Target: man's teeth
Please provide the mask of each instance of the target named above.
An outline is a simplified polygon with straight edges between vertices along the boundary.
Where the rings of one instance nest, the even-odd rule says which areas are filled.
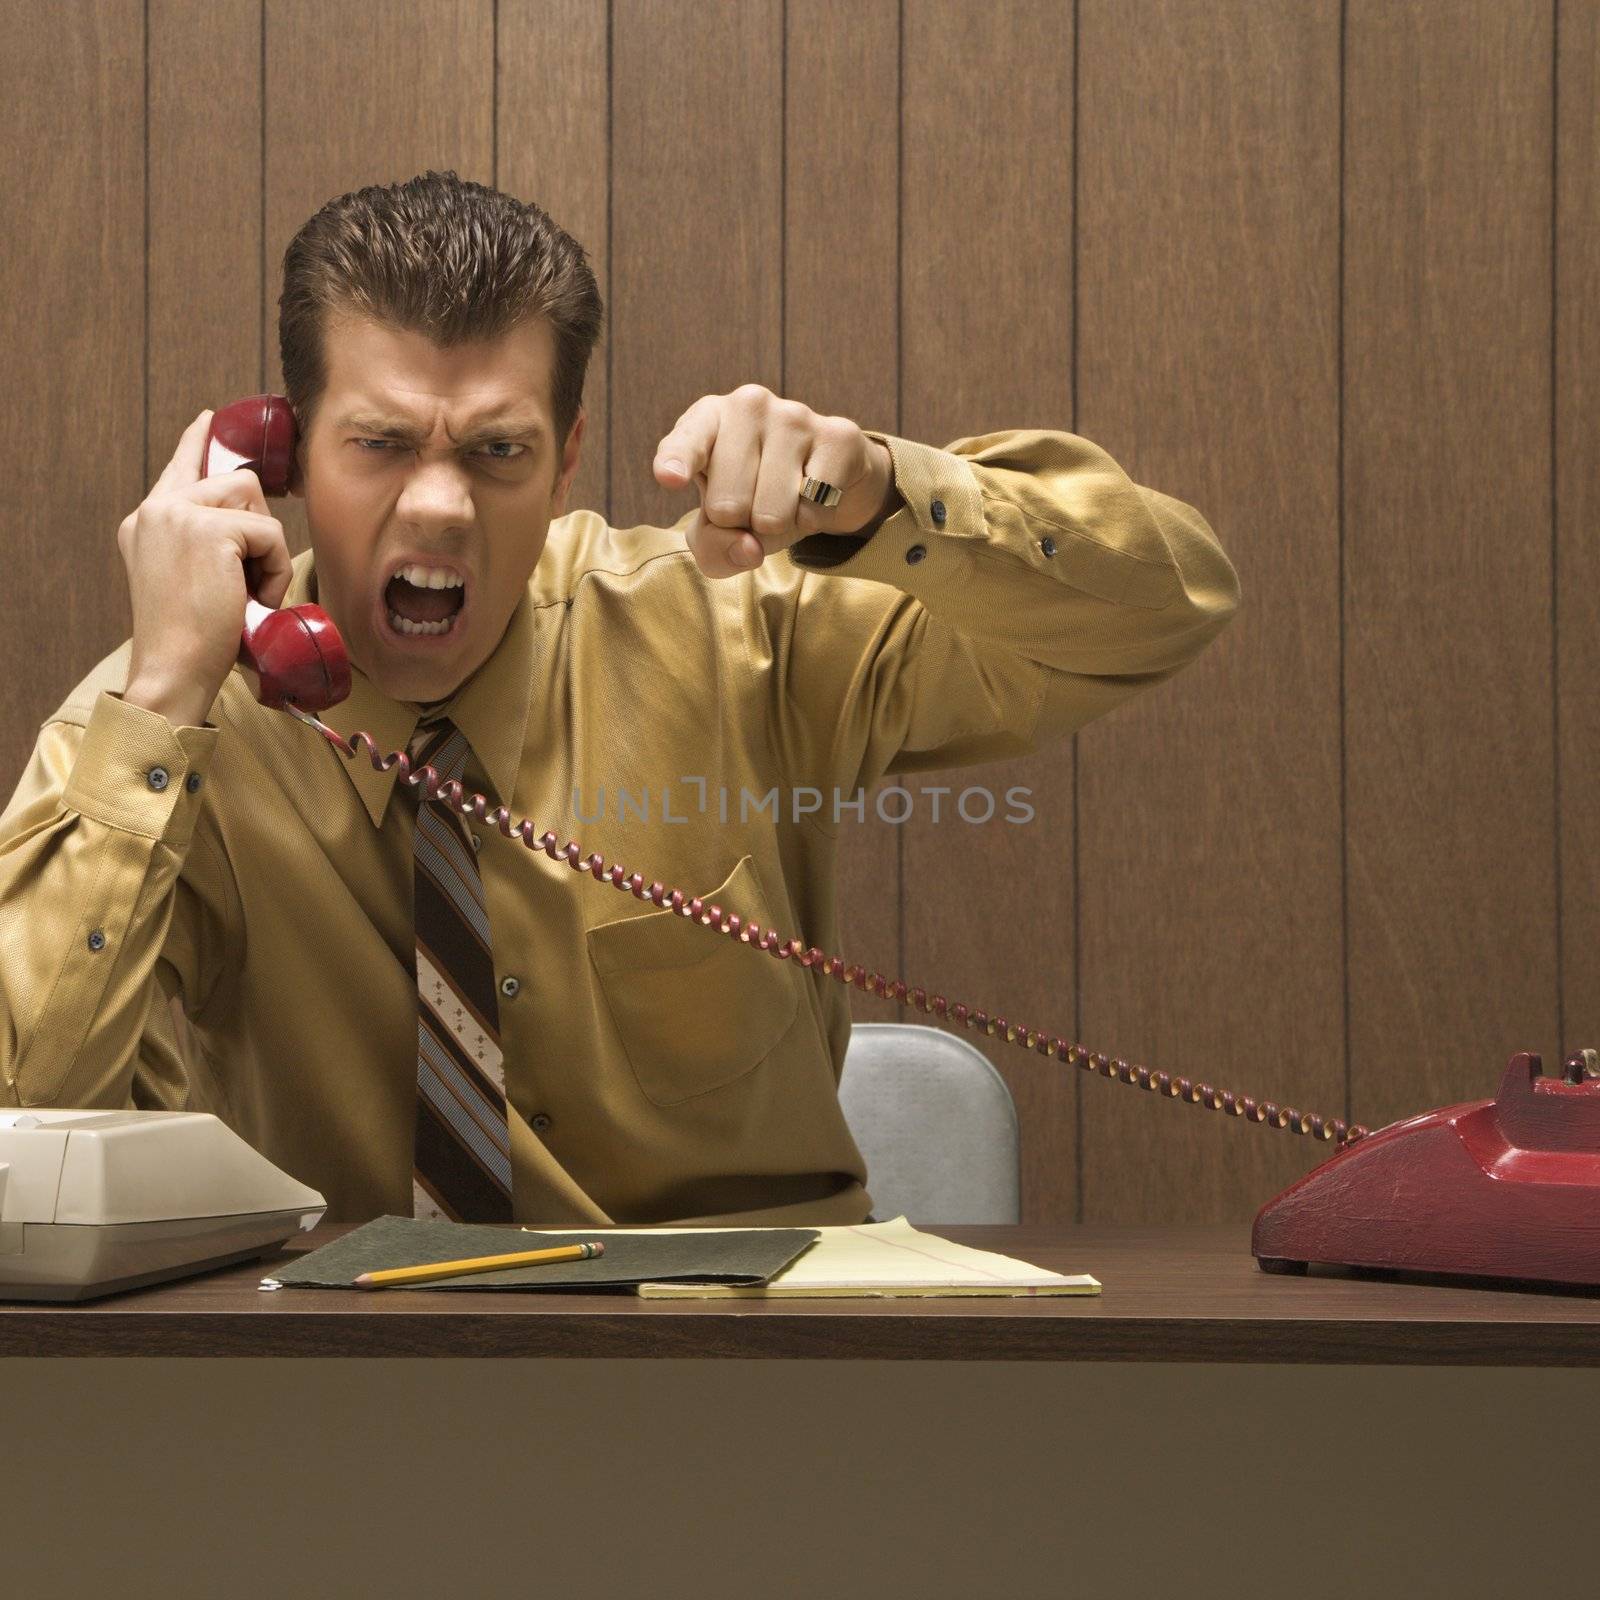
[[[446,569],[433,569],[418,565],[410,565],[397,570],[397,576],[419,588],[432,588],[461,587],[464,581],[459,575]]]
[[[392,610],[388,614],[389,622],[397,631],[412,635],[437,635],[449,632],[454,625],[455,615],[434,623],[413,622]]]

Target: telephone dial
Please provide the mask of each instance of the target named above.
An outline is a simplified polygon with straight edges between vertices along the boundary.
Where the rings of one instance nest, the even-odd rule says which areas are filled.
[[[348,760],[363,747],[377,770],[399,766],[401,780],[593,878],[781,960],[789,960],[858,989],[1146,1091],[1338,1145],[1336,1152],[1263,1207],[1255,1220],[1251,1250],[1265,1272],[1304,1272],[1310,1263],[1539,1283],[1600,1285],[1600,1231],[1591,1222],[1600,1193],[1600,1059],[1593,1050],[1568,1056],[1561,1079],[1545,1077],[1537,1053],[1513,1055],[1495,1099],[1450,1106],[1373,1130],[1149,1069],[961,1004],[784,938],[728,909],[644,878],[521,821],[453,780],[442,783],[431,764],[414,772],[405,752],[382,753],[366,731],[346,739],[315,715],[348,695],[351,669],[332,618],[316,604],[272,610],[252,600],[248,604],[239,660],[258,674],[260,703],[285,710],[320,733]],[[202,458],[202,477],[243,467],[255,471],[268,498],[287,494],[297,438],[296,419],[286,398],[266,393],[215,411]]]

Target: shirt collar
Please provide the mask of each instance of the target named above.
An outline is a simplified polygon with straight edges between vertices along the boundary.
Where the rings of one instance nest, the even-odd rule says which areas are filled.
[[[430,710],[429,717],[448,716],[468,741],[495,792],[489,798],[509,808],[521,762],[533,674],[534,618],[530,592],[523,592],[502,637],[490,656],[447,702]],[[318,714],[321,720],[347,740],[361,729],[370,734],[382,755],[406,748],[422,716],[421,706],[387,697],[352,663],[350,696]],[[398,764],[384,772],[374,766],[364,746],[358,746],[355,756],[345,759],[348,774],[375,827],[381,825],[397,779]],[[308,550],[292,558],[293,578],[282,603],[286,606],[317,601],[318,593],[313,551]]]

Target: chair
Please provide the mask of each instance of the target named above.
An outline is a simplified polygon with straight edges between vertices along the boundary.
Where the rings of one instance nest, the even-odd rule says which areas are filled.
[[[913,1223],[946,1224],[1015,1223],[1020,1220],[1018,1123],[1011,1094],[993,1064],[968,1041],[930,1026],[894,1023],[855,1023],[848,1044],[839,1092],[846,1119],[867,1163],[874,1218],[884,1221],[903,1214]]]

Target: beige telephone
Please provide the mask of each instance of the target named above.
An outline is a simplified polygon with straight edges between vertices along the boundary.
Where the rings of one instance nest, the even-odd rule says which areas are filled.
[[[284,1173],[210,1113],[127,1110],[0,1110],[0,1299],[77,1301],[222,1266],[274,1251],[297,1231],[313,1228],[326,1210],[325,1197]]]

